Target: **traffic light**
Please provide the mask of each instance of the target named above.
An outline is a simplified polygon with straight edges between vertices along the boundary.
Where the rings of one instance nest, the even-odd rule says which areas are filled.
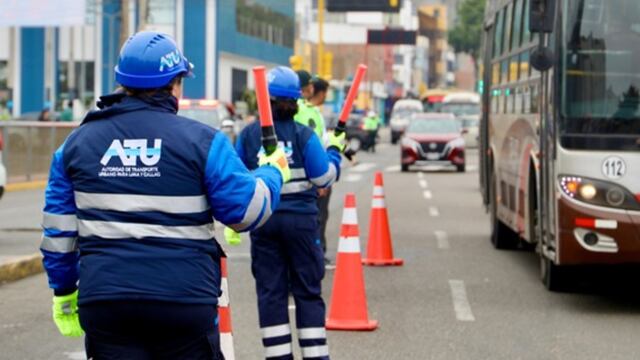
[[[298,55],[294,55],[289,58],[290,65],[293,70],[295,71],[302,70],[303,68],[303,57]]]
[[[332,79],[332,73],[333,57],[334,57],[332,52],[325,52],[323,55],[323,71],[324,73],[320,75],[326,80],[328,80]]]

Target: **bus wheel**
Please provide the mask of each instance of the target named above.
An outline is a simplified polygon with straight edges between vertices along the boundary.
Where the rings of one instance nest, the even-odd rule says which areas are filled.
[[[555,292],[562,292],[567,290],[567,276],[566,271],[568,270],[561,266],[556,265],[553,261],[545,256],[542,250],[540,252],[540,271],[541,279],[546,288],[550,291]]]
[[[517,234],[510,229],[498,219],[497,211],[498,205],[496,178],[494,172],[491,177],[490,198],[490,215],[492,232],[491,230],[491,242],[496,249],[502,249],[504,250],[516,248],[519,242],[519,238]]]

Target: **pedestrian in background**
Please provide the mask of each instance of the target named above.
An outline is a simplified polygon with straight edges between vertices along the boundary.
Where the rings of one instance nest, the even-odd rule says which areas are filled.
[[[246,169],[224,134],[196,121],[176,115],[184,77],[190,75],[192,67],[169,36],[154,32],[140,32],[129,38],[121,50],[114,76],[123,89],[119,92],[101,97],[98,111],[90,112],[81,124],[54,154],[45,199],[43,226],[44,234],[41,246],[50,287],[54,290],[53,320],[64,336],[81,336],[84,329],[87,358],[99,359],[222,359],[217,324],[217,300],[220,295],[220,259],[223,253],[214,236],[213,218],[239,231],[249,231],[265,223],[277,206],[283,181],[287,180],[288,167],[281,149],[269,156],[261,155],[252,173]]]
[[[271,219],[261,228],[251,232],[252,272],[256,282],[260,326],[266,359],[293,359],[291,328],[289,320],[288,295],[292,293],[296,306],[296,322],[301,353],[304,359],[329,359],[329,350],[326,342],[325,319],[325,306],[321,293],[321,282],[324,275],[323,253],[318,235],[318,225],[317,188],[328,188],[339,178],[341,156],[340,151],[344,150],[344,136],[329,135],[330,148],[326,150],[317,135],[308,127],[293,121],[294,116],[299,110],[296,100],[301,96],[300,83],[297,74],[287,67],[277,67],[269,72],[268,83],[276,133],[281,147],[285,149],[291,169],[292,180],[283,187],[281,202]],[[258,167],[258,157],[261,152],[261,128],[257,122],[246,127],[238,138],[236,146],[238,153],[250,170]]]
[[[68,100],[67,104],[60,116],[60,121],[65,122],[69,122],[73,121],[73,100]]]
[[[39,115],[37,120],[39,121],[46,122],[51,121],[50,105],[49,103],[45,103]]]
[[[367,151],[375,153],[375,149],[377,138],[378,130],[380,126],[380,120],[375,111],[369,110],[364,120],[364,129],[367,133],[367,145],[366,147]]]

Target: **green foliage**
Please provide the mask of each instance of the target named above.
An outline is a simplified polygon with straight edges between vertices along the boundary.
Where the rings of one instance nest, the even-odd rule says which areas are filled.
[[[484,12],[486,0],[464,0],[460,5],[458,11],[458,17],[454,28],[449,33],[449,42],[454,48],[456,52],[464,52],[470,54],[477,60],[481,43],[481,38],[483,31]]]

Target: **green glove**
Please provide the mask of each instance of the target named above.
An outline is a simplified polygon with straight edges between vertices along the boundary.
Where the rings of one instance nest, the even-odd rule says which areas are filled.
[[[79,337],[83,335],[83,331],[80,325],[78,311],[78,292],[77,289],[74,293],[62,296],[53,296],[53,319],[61,334],[67,337]]]
[[[279,148],[271,154],[267,156],[266,154],[262,153],[259,156],[259,166],[272,166],[279,170],[281,174],[283,179],[283,183],[287,183],[291,177],[291,172],[289,167],[288,160],[284,152],[281,148]]]
[[[329,134],[329,147],[335,147],[338,151],[342,153],[345,150],[346,146],[345,140],[346,136],[346,132],[342,132],[340,135],[336,135],[335,132],[333,132]]]
[[[234,246],[240,245],[242,241],[240,234],[235,231],[231,228],[229,227],[225,227],[224,232],[224,236],[227,243],[228,244]]]

